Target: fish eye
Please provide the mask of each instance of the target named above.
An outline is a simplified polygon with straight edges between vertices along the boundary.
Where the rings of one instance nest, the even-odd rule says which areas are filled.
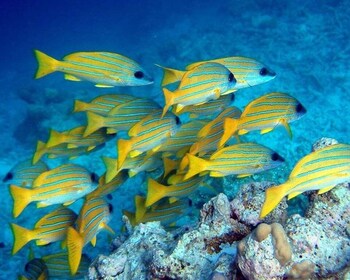
[[[233,101],[235,100],[235,95],[236,94],[232,93],[231,94],[230,100]]]
[[[236,80],[233,74],[234,73],[230,73],[228,77],[228,81],[231,82],[236,82]]]
[[[144,77],[144,73],[141,71],[137,71],[134,73],[134,77],[138,79],[142,79]]]
[[[284,161],[284,160],[278,153],[274,152],[271,156],[272,161]]]
[[[177,125],[180,125],[181,123],[180,118],[177,116],[176,115],[175,120]]]
[[[266,67],[262,67],[264,68],[261,68],[259,74],[262,76],[266,76],[268,73],[269,72],[267,68]]]
[[[109,213],[112,213],[113,211],[113,205],[109,203],[108,204]]]
[[[98,175],[97,174],[93,172],[94,173],[91,173],[90,177],[92,182],[97,183],[99,179]]]
[[[114,197],[110,194],[108,194],[107,197],[107,199],[112,200],[113,198]]]
[[[298,103],[296,107],[296,112],[298,113],[302,113],[306,112],[306,110],[302,105],[301,103]]]
[[[9,180],[13,179],[13,173],[12,172],[8,172],[4,178],[3,177],[3,182],[5,182]]]

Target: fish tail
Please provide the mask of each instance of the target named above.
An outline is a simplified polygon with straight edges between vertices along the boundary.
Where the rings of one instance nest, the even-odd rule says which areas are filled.
[[[37,140],[37,145],[36,150],[33,156],[32,163],[35,164],[37,163],[46,152],[47,151],[46,148],[46,143],[43,142],[39,140],[38,142]]]
[[[32,190],[16,186],[17,185],[10,185],[10,192],[12,197],[14,201],[13,211],[13,215],[15,218],[19,216],[26,207],[31,201]]]
[[[38,50],[34,50],[35,55],[38,62],[38,69],[35,76],[36,79],[40,78],[49,74],[56,71],[59,61],[49,56]]]
[[[104,156],[102,156],[102,159],[106,167],[106,169],[105,182],[108,183],[113,180],[114,177],[119,173],[118,166],[118,160],[116,160],[116,159]]]
[[[261,219],[268,215],[272,210],[276,208],[286,194],[287,185],[286,184],[282,184],[280,185],[271,187],[265,190],[265,199],[264,203],[260,212],[260,216],[259,218]]]
[[[34,239],[35,235],[32,230],[29,230],[16,224],[12,223],[11,222],[11,227],[13,234],[14,238],[14,242],[12,250],[12,255],[16,254],[19,250],[29,242]]]
[[[173,105],[174,99],[174,93],[169,90],[165,88],[163,88],[163,91],[165,100],[165,104],[163,110],[163,112],[161,118],[162,118],[169,109],[169,107]]]
[[[161,86],[165,86],[167,85],[181,80],[185,72],[185,71],[164,67],[160,65],[156,64],[156,65],[164,70],[164,75],[163,77]]]
[[[220,148],[224,146],[225,144],[232,136],[237,130],[238,125],[238,121],[237,119],[227,118],[224,121],[224,132],[218,144],[218,148]]]
[[[145,205],[145,198],[137,195],[136,197],[135,195],[135,206],[136,210],[135,215],[135,219],[136,223],[139,223],[143,217],[146,212],[147,209]]]
[[[187,154],[181,159],[178,170],[181,171],[186,170],[184,169],[188,166],[189,162],[187,155]]]
[[[185,176],[184,175],[184,180],[186,180],[192,177],[201,172],[206,170],[208,164],[207,160],[205,160],[190,154],[187,154],[187,156],[189,163],[189,169]]]
[[[154,180],[150,178],[148,179],[147,188],[147,195],[145,205],[145,207],[148,207],[152,205],[164,197],[166,197],[168,187],[161,184]]]
[[[79,100],[75,100],[74,103],[74,107],[73,112],[81,112],[86,111],[89,107],[89,103],[84,102]]]
[[[102,127],[104,127],[105,119],[104,117],[99,115],[92,112],[88,112],[86,113],[87,117],[87,125],[84,132],[83,137],[87,137],[88,136]]]
[[[121,168],[127,156],[130,152],[132,148],[132,143],[130,140],[120,139],[118,141],[117,147],[118,145],[118,163],[117,163],[120,168]]]
[[[50,130],[50,134],[48,142],[46,143],[46,147],[48,148],[56,146],[64,142],[66,138],[64,134],[59,132],[52,129]]]
[[[78,269],[80,263],[84,242],[83,238],[73,227],[69,227],[67,230],[67,239],[68,259],[70,270],[72,275],[75,275]]]

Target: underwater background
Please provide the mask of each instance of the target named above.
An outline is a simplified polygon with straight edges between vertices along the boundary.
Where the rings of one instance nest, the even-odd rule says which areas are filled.
[[[211,1],[163,1],[159,0],[101,1],[15,1],[0,2],[1,67],[0,71],[1,93],[0,112],[1,140],[0,177],[3,178],[15,163],[33,156],[37,140],[47,141],[49,129],[66,130],[85,122],[85,115],[72,113],[74,99],[89,101],[100,94],[113,93],[129,94],[153,99],[163,106],[164,102],[160,84],[163,72],[155,63],[180,70],[192,62],[230,56],[247,56],[262,62],[277,73],[277,77],[268,83],[240,90],[236,94],[235,105],[241,108],[255,98],[271,91],[287,92],[297,98],[307,110],[307,114],[300,120],[291,124],[294,139],[289,138],[285,130],[280,128],[262,137],[257,133],[253,133],[250,139],[273,149],[286,159],[286,165],[277,171],[279,180],[284,182],[295,163],[310,151],[313,143],[321,137],[331,137],[342,143],[350,143],[350,99],[349,95],[350,81],[350,5],[345,1],[273,1]],[[58,59],[72,52],[85,51],[108,51],[122,54],[135,60],[155,79],[154,84],[142,87],[95,88],[90,82],[73,82],[64,80],[59,72],[38,80],[34,80],[37,63],[33,53],[36,48]],[[3,226],[0,232],[0,259],[1,279],[15,279],[28,259],[28,245],[15,256],[11,255],[13,239],[8,223],[13,222],[12,212],[12,200],[6,183],[2,183],[0,221]],[[145,179],[144,173],[124,184],[113,196],[114,212],[110,225],[118,234],[121,226],[121,209],[132,209],[134,194],[145,193],[141,186]],[[105,171],[100,155],[115,156],[115,148],[113,140],[104,149],[72,160],[100,175]],[[31,204],[16,222],[30,228],[45,212]],[[97,247],[90,252],[92,258],[98,253],[106,253],[108,238],[105,233],[100,236]],[[55,251],[58,247],[50,246],[33,250],[36,255]],[[54,167],[65,161],[49,160],[47,165]]]

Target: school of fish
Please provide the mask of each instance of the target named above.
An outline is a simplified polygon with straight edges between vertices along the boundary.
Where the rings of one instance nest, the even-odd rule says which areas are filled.
[[[184,71],[158,65],[164,72],[162,83],[165,105],[161,106],[152,100],[125,94],[107,94],[98,96],[90,102],[75,100],[73,112],[83,112],[86,116],[86,123],[65,131],[50,130],[47,142],[38,141],[32,159],[17,163],[2,181],[10,183],[10,192],[13,199],[13,215],[16,219],[34,201],[37,207],[56,205],[55,209],[37,221],[31,230],[14,223],[10,225],[14,236],[13,255],[34,239],[37,247],[60,241],[62,250],[56,254],[30,259],[20,279],[47,279],[58,276],[67,279],[81,275],[90,262],[83,249],[90,245],[95,246],[99,232],[105,230],[113,235],[115,231],[108,225],[113,207],[105,200],[126,181],[141,172],[147,172],[146,196],[135,196],[135,212],[123,210],[123,214],[129,218],[131,225],[153,221],[159,221],[166,227],[176,226],[176,221],[191,210],[192,202],[189,196],[201,187],[211,187],[207,182],[209,177],[220,177],[232,175],[240,178],[275,168],[283,164],[285,159],[276,151],[254,142],[241,142],[240,136],[257,130],[263,135],[282,125],[292,138],[290,123],[299,119],[307,112],[299,100],[287,93],[273,92],[265,94],[247,104],[243,111],[232,105],[240,89],[265,83],[275,78],[277,74],[265,65],[251,58],[236,56],[196,62],[188,65]],[[65,79],[76,82],[85,81],[93,83],[96,87],[139,86],[153,84],[153,79],[137,62],[120,54],[108,52],[78,52],[67,55],[59,61],[35,49],[38,66],[35,78],[40,78],[54,72],[62,72]],[[290,199],[306,191],[315,190],[324,193],[340,183],[350,180],[350,144],[337,144],[309,154],[298,162],[285,183],[267,189],[264,203],[260,215],[262,219],[271,212],[286,195]],[[79,165],[71,163],[69,159],[103,149],[107,141],[115,141],[115,158],[105,156],[101,158],[106,167],[105,173],[100,176]],[[50,169],[49,158],[65,158],[67,163]],[[78,214],[68,206],[81,198],[84,202]],[[156,176],[154,170],[162,170],[162,175]],[[169,84],[174,84],[175,90],[167,89]]]

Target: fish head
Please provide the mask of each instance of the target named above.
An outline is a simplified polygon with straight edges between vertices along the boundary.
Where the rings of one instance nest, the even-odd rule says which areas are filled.
[[[295,104],[294,111],[296,115],[296,119],[298,119],[305,115],[305,114],[307,111],[305,107],[299,102],[298,102]]]
[[[117,74],[115,75],[113,74],[109,77],[115,80],[117,84],[121,84],[125,86],[140,86],[152,84],[154,81],[152,77],[141,68],[140,67],[135,65],[135,66],[129,69],[123,71],[127,72],[127,75],[125,75],[121,76]]]
[[[260,171],[263,171],[278,167],[279,166],[283,163],[284,163],[285,159],[276,152],[269,149],[268,150],[266,153],[259,155],[261,156],[257,158],[258,160],[258,166],[257,166]]]
[[[264,83],[268,82],[276,77],[276,73],[274,71],[263,64],[255,61],[254,65],[250,66],[248,71],[244,71],[242,74],[236,73],[237,84],[235,89],[250,87]]]

